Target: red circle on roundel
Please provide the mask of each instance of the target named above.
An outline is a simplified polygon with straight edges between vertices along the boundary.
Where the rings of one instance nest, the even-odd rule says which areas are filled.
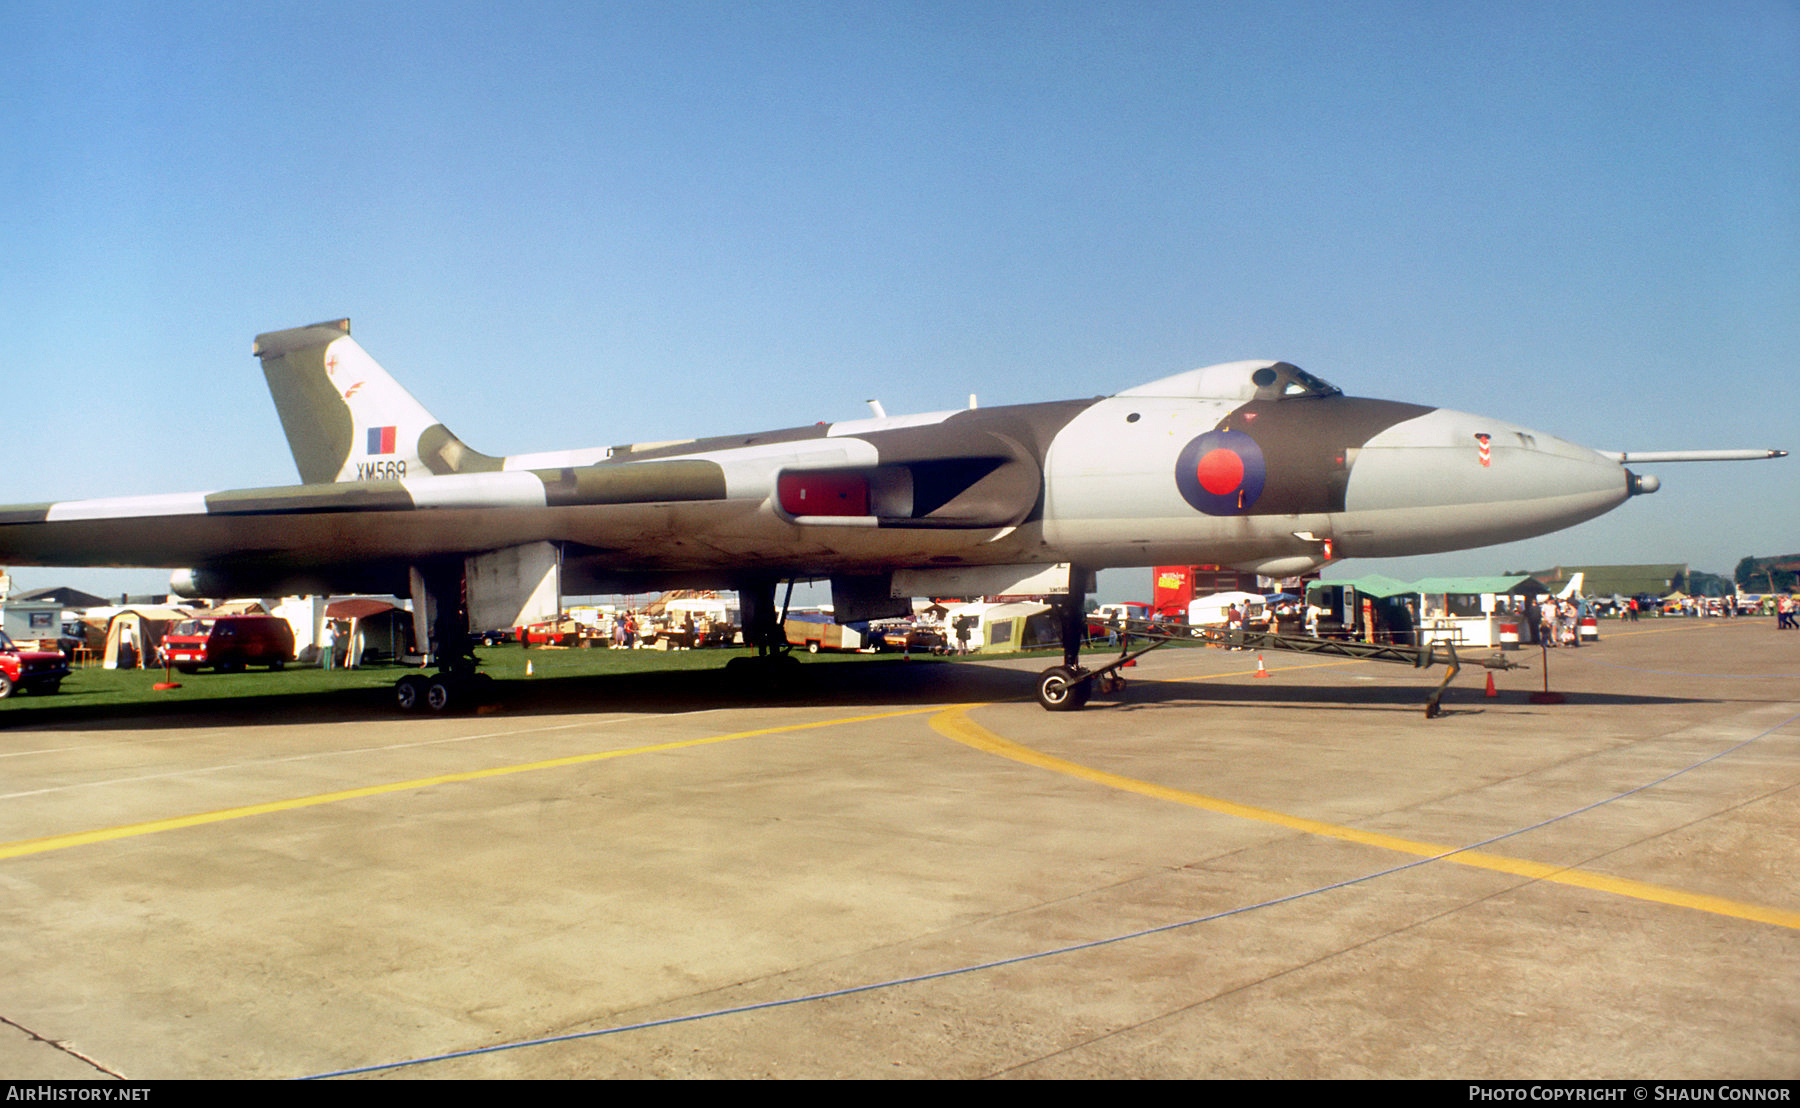
[[[1238,489],[1242,482],[1245,467],[1242,459],[1236,452],[1229,449],[1214,449],[1201,458],[1197,465],[1197,477],[1203,489],[1216,496],[1226,495]]]

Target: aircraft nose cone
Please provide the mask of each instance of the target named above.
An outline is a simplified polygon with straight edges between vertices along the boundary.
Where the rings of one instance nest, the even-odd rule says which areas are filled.
[[[1440,409],[1396,425],[1367,441],[1352,465],[1346,491],[1346,518],[1340,521],[1339,547],[1344,555],[1379,556],[1447,550],[1516,540],[1554,531],[1602,514],[1624,501],[1633,489],[1630,477],[1619,463],[1589,448],[1503,421]]]

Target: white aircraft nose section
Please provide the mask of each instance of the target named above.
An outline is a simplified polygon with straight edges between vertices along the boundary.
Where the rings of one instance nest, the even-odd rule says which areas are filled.
[[[1339,544],[1342,555],[1385,556],[1429,549],[1446,550],[1515,540],[1546,533],[1598,516],[1623,502],[1631,492],[1630,477],[1617,461],[1574,443],[1499,420],[1440,409],[1396,425],[1371,438],[1351,463]]]

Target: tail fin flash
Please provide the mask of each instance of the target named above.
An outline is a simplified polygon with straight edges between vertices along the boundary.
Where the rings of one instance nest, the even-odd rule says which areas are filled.
[[[387,479],[501,469],[503,460],[478,453],[458,440],[351,338],[348,319],[257,335],[253,351],[260,361],[302,480],[307,484]]]

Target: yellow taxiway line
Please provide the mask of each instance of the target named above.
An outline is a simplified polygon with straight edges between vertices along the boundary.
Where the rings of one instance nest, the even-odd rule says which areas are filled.
[[[1136,780],[1048,755],[1003,738],[969,719],[968,712],[979,705],[967,704],[945,709],[935,706],[784,725],[360,787],[110,827],[0,843],[0,861],[98,843],[401,792],[703,746],[741,739],[934,713],[929,725],[940,734],[980,750],[1033,766],[1156,799],[1420,857],[1687,908],[1800,930],[1800,913],[1560,866],[1412,840],[1318,821]]]
[[[756,729],[649,745],[387,783],[99,829],[61,834],[0,844],[0,860],[168,831],[400,792],[598,762],[611,759],[684,749],[755,737],[860,723],[939,711],[933,706]]]
[[[1062,759],[1005,739],[970,719],[968,713],[980,704],[969,704],[951,707],[932,717],[929,725],[942,735],[982,751],[1042,769],[1152,798],[1235,817],[1397,852],[1487,870],[1800,930],[1800,912],[1691,892],[1573,868],[1420,841],[1328,823],[1145,782]]]

